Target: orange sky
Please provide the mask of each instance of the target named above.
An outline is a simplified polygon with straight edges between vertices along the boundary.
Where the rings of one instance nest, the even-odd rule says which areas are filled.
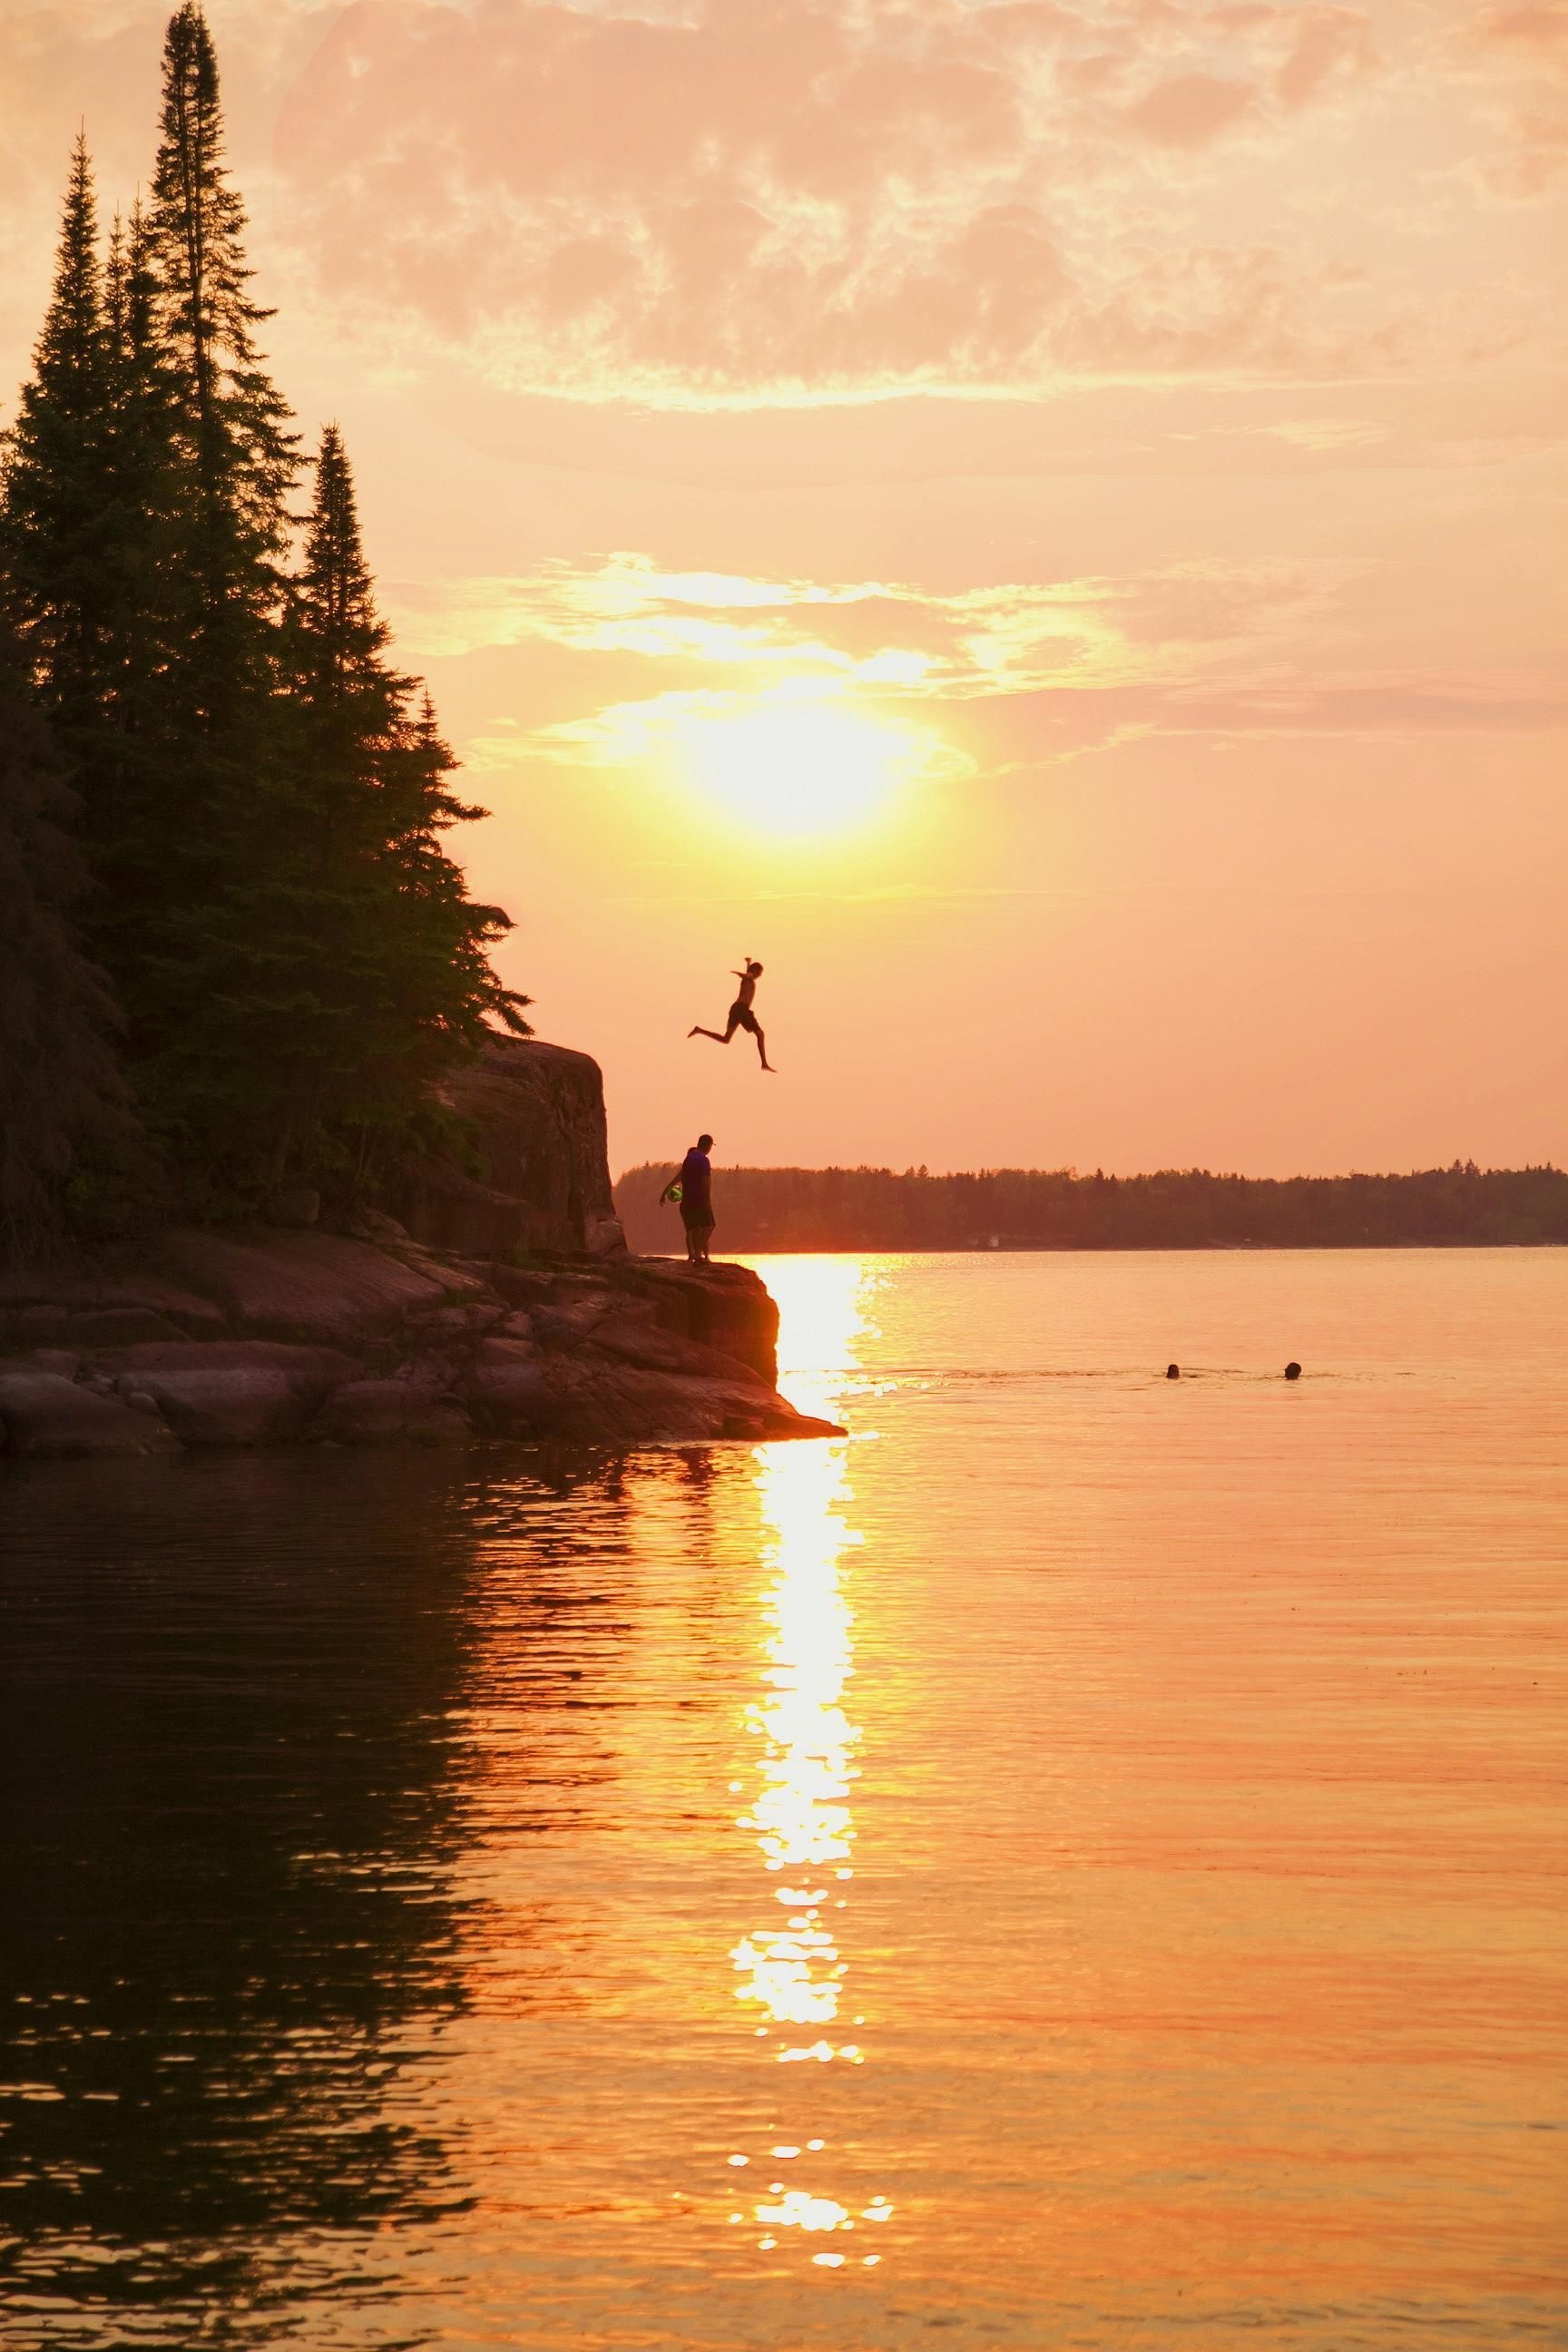
[[[231,131],[277,374],[308,429],[342,421],[387,610],[493,815],[465,845],[474,885],[518,916],[507,971],[535,996],[541,1034],[591,1050],[606,1068],[615,1161],[672,1154],[706,1125],[723,1160],[1313,1170],[1568,1157],[1568,762],[1564,759],[1563,195],[1568,188],[1568,8],[974,0],[212,1]],[[10,0],[0,11],[0,386],[20,378],[44,299],[68,143],[84,116],[106,205],[145,176],[153,137],[162,0]],[[731,964],[758,954],[776,1078],[684,1033],[723,1013]]]

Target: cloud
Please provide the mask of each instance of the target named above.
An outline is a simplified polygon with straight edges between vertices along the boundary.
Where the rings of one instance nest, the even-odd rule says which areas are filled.
[[[1212,199],[1232,148],[1263,168],[1377,70],[1366,16],[1355,8],[1126,0],[1091,12],[1026,0],[980,0],[962,8],[880,0],[698,0],[671,12],[502,0],[381,0],[347,10],[288,97],[276,142],[286,220],[322,301],[367,342],[432,339],[510,389],[662,402],[837,397],[910,388],[1031,390],[1069,373],[1343,371],[1366,332],[1328,257],[1312,255],[1283,217],[1277,236],[1220,234]]]
[[[1513,201],[1531,201],[1548,194],[1568,173],[1568,6],[1527,0],[1527,5],[1485,7],[1467,22],[1458,45],[1462,58],[1488,87],[1488,112],[1495,127],[1493,139],[1473,164],[1473,174],[1489,193]]]
[[[437,583],[416,593],[395,591],[389,601],[405,650],[423,659],[535,642],[583,656],[617,655],[695,670],[748,670],[753,683],[812,681],[904,701],[962,700],[1190,679],[1247,648],[1252,658],[1321,612],[1351,572],[1347,564],[1186,563],[1121,577],[990,584],[944,593],[897,582],[822,583],[661,570],[647,553],[622,551],[588,568],[555,563],[529,577]]]
[[[547,721],[489,721],[468,751],[479,771],[510,771],[523,757],[579,772],[686,765],[709,728],[826,710],[894,732],[925,778],[954,785],[979,776],[1023,778],[1150,738],[1191,738],[1220,749],[1287,738],[1408,742],[1443,734],[1541,734],[1568,720],[1568,694],[1552,678],[1450,667],[1353,666],[1357,629],[1341,607],[1367,568],[1339,561],[1189,562],[1122,574],[940,590],[893,581],[830,582],[661,569],[647,552],[619,551],[588,566],[552,565],[530,577],[437,584],[418,599],[400,599],[396,616],[411,650],[451,656],[502,646],[543,649],[552,667]]]
[[[1126,120],[1158,144],[1180,147],[1205,146],[1223,131],[1257,113],[1256,92],[1247,85],[1204,73],[1174,77],[1155,86],[1128,111]]]

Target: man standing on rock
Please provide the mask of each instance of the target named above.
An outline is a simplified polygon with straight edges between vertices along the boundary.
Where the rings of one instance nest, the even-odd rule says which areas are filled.
[[[679,1174],[660,1195],[660,1202],[678,1201],[685,1233],[688,1261],[693,1265],[708,1263],[714,1219],[711,1202],[711,1167],[709,1156],[713,1141],[711,1135],[703,1134],[686,1154]]]

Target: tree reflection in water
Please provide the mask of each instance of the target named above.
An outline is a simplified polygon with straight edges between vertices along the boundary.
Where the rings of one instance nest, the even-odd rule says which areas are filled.
[[[331,1455],[188,1459],[153,1475],[144,1464],[38,1467],[8,1475],[0,1725],[8,1823],[0,1953],[9,2096],[0,2144],[17,2286],[31,2301],[41,2343],[102,2343],[118,2310],[138,2342],[185,2343],[214,2315],[273,2304],[268,2339],[290,2331],[286,2307],[332,2270],[331,2235],[451,2212],[463,2193],[447,2147],[408,2081],[438,2058],[445,2030],[468,2000],[460,1958],[479,1900],[453,1885],[476,1801],[463,1767],[472,1730],[465,1713],[486,1541],[497,1515],[471,1462]],[[530,1706],[555,1722],[581,1696],[595,1645],[561,1625],[531,1662]],[[549,1465],[531,1483],[545,1501],[575,1491],[578,1523],[605,1538],[624,1508],[613,1467]],[[570,1774],[573,1739],[541,1727],[534,1744]],[[605,1615],[576,1592],[574,1618]]]

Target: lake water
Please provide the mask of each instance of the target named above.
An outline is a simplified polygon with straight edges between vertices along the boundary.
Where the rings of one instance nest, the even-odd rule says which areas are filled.
[[[848,1423],[843,1442],[555,1460],[502,1448],[415,1459],[339,1454],[34,1468],[0,1476],[0,1733],[6,1769],[0,2169],[6,2347],[548,2347],[548,2352],[891,2352],[913,2346],[1487,2352],[1568,2342],[1568,1966],[1563,1872],[1568,1490],[1568,1252],[790,1259],[763,1265],[783,1307],[785,1391]]]

